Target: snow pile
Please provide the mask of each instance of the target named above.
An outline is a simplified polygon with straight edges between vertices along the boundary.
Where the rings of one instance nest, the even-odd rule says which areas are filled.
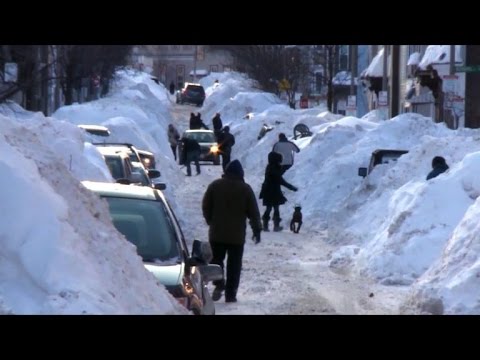
[[[3,155],[0,161],[0,176],[2,180],[0,210],[2,214],[0,229],[1,246],[0,251],[0,312],[19,314],[164,314],[186,313],[184,309],[179,305],[145,268],[133,245],[117,232],[111,223],[106,203],[82,186],[66,165],[66,150],[74,159],[79,175],[82,171],[95,173],[95,169],[89,166],[87,157],[82,158],[83,144],[80,129],[68,123],[53,121],[40,115],[24,113],[15,118],[0,116],[0,149]]]

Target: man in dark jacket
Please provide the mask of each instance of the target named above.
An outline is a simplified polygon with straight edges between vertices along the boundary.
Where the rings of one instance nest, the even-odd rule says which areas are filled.
[[[220,133],[223,127],[223,124],[220,115],[221,114],[217,112],[213,118],[212,120],[212,124],[214,133],[217,140],[218,142],[218,136]]]
[[[229,126],[225,126],[222,132],[220,132],[217,138],[217,141],[219,145],[219,148],[222,159],[222,166],[225,171],[226,166],[230,161],[231,154],[232,148],[235,143],[235,137],[230,132]]]
[[[196,167],[197,175],[201,174],[200,173],[199,156],[200,158],[201,148],[199,144],[196,140],[184,137],[182,138],[183,148],[183,154],[182,152],[183,159],[182,159],[187,169],[187,176],[191,176],[191,162],[194,161]]]
[[[227,165],[223,177],[212,182],[208,187],[203,197],[202,206],[203,215],[209,227],[209,240],[213,254],[212,264],[219,264],[224,270],[224,259],[228,255],[226,267],[226,282],[222,280],[214,281],[215,289],[212,295],[214,301],[219,300],[225,290],[225,302],[235,302],[240,279],[246,232],[246,221],[248,217],[254,236],[254,240],[256,244],[260,242],[261,224],[259,211],[255,195],[250,185],[244,182],[244,174],[242,166],[238,160],[234,160]]]
[[[439,156],[437,156],[432,159],[432,170],[427,176],[426,180],[429,180],[436,177],[437,176],[449,169],[449,167],[446,163],[446,161],[443,157]]]
[[[268,154],[268,164],[265,171],[265,176],[260,195],[260,199],[263,199],[263,205],[267,207],[262,217],[263,223],[263,231],[269,231],[268,227],[268,223],[270,219],[270,214],[273,207],[274,212],[273,215],[274,226],[273,231],[280,231],[284,228],[280,226],[281,219],[280,216],[279,206],[285,203],[287,200],[284,196],[281,190],[281,185],[293,191],[297,191],[298,189],[284,180],[282,176],[282,169],[281,167],[282,155],[273,151]]]

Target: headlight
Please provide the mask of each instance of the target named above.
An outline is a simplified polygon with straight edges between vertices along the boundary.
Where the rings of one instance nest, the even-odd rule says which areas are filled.
[[[219,149],[217,145],[214,145],[210,147],[210,152],[215,154],[215,153],[219,152]]]

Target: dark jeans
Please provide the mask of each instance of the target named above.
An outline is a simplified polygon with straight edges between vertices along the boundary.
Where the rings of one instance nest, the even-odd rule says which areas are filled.
[[[221,152],[222,160],[222,165],[224,171],[226,167],[226,165],[230,162],[230,158],[231,152],[229,151],[225,151],[227,152]]]
[[[267,221],[270,220],[270,215],[272,208],[274,209],[273,218],[273,220],[277,220],[280,221],[280,218],[279,205],[267,205],[264,213],[262,218]]]
[[[218,280],[213,282],[214,285],[225,289],[225,297],[236,297],[237,290],[239,286],[242,264],[244,245],[245,244],[237,245],[218,243],[210,243],[211,245],[213,256],[211,263],[220,265],[224,270],[224,260],[227,255],[226,274],[226,279]]]
[[[187,170],[187,175],[190,176],[191,176],[191,162],[194,161],[196,168],[197,174],[200,174],[200,167],[199,160],[200,152],[198,151],[193,151],[195,152],[191,152],[187,153],[186,159],[186,163],[185,163]]]
[[[172,153],[173,151],[175,162],[177,159],[177,151],[176,153],[177,146],[175,145],[171,145]]]

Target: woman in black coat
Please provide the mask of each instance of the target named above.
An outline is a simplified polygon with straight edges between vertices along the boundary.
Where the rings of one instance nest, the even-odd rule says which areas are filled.
[[[273,231],[281,231],[280,223],[281,219],[280,217],[279,206],[285,203],[287,200],[284,196],[281,190],[282,185],[293,191],[297,191],[298,189],[284,180],[282,176],[282,169],[281,167],[282,155],[275,152],[270,152],[268,155],[268,164],[265,171],[265,176],[260,195],[260,199],[263,199],[263,205],[267,207],[262,217],[263,223],[263,231],[269,231],[268,227],[268,223],[270,219],[270,214],[273,207],[274,212],[273,215],[274,227]]]

